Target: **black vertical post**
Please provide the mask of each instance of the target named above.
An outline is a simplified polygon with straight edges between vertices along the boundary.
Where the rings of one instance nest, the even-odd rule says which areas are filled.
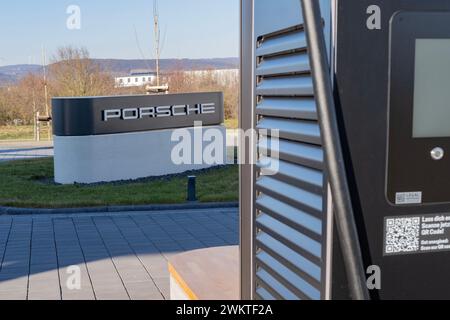
[[[342,250],[350,292],[353,299],[358,300],[368,300],[370,297],[366,283],[366,278],[359,239],[354,216],[346,173],[337,120],[328,60],[326,53],[327,51],[323,31],[323,26],[319,0],[300,0],[302,7],[304,21],[309,53],[315,94],[317,101],[317,106],[320,119],[321,132],[326,156],[326,162],[330,185],[332,192],[335,215],[335,220]]]
[[[196,192],[196,176],[189,176],[188,178],[187,201],[192,202],[193,202],[197,201]]]

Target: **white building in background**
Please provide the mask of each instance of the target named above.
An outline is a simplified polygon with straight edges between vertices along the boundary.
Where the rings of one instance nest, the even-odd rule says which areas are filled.
[[[208,69],[204,70],[188,70],[182,71],[183,75],[192,79],[200,79],[211,78],[211,80],[224,85],[238,81],[239,77],[239,69]],[[124,88],[129,87],[139,87],[147,85],[156,85],[156,73],[148,70],[132,70],[128,76],[115,77],[115,86]],[[168,81],[173,74],[169,73],[162,76],[162,81]]]
[[[156,81],[156,73],[146,70],[132,70],[128,76],[116,77],[115,82],[116,87],[139,87],[147,85],[153,85]]]

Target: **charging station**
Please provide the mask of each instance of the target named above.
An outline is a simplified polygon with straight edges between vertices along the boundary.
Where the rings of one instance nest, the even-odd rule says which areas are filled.
[[[366,266],[377,265],[381,271],[381,290],[374,291],[374,296],[385,299],[450,298],[450,291],[447,286],[450,276],[443,272],[450,263],[450,187],[450,89],[450,3],[446,1],[391,1],[338,1],[337,13],[336,54],[336,93],[342,120],[341,125],[343,140],[348,151],[347,167],[361,242]],[[375,5],[372,19],[380,19],[379,26],[372,29],[359,22],[370,19],[369,5]]]
[[[276,175],[267,175],[264,168],[259,165],[243,167],[241,199],[242,228],[253,236],[242,239],[242,291],[244,296],[257,299],[334,299],[361,298],[354,289],[357,285],[373,299],[450,299],[450,276],[446,271],[450,264],[450,2],[443,0],[350,0],[320,1],[321,20],[314,21],[324,29],[317,32],[301,1],[285,0],[274,2],[262,0],[242,0],[242,84],[243,90],[241,123],[244,129],[267,127],[280,130],[279,156],[280,170]],[[325,39],[321,54],[325,57],[332,104],[326,105],[326,87],[318,76],[321,66],[318,62],[319,53],[315,48],[318,32]],[[252,148],[258,148],[260,157],[270,158],[274,150],[258,147],[262,140],[270,137],[258,137]],[[332,137],[327,137],[329,116],[325,111],[331,113],[337,129]],[[343,176],[347,188],[335,190],[334,175]],[[338,158],[328,150],[341,150],[343,163],[329,162]],[[349,199],[349,210],[342,213],[341,199]],[[312,127],[316,127],[319,133],[314,141]],[[353,225],[357,236],[350,237]]]

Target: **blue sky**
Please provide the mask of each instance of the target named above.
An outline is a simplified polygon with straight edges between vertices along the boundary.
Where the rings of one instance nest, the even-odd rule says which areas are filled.
[[[50,57],[58,47],[67,45],[82,46],[86,47],[93,58],[141,59],[142,55],[138,47],[134,30],[136,28],[140,45],[145,58],[154,58],[153,49],[153,0],[40,0],[36,1],[24,0],[2,0],[0,4],[0,65],[6,65],[41,62],[41,49],[43,44]],[[239,0],[158,0],[161,25],[161,36],[164,41],[162,58],[196,58],[237,57],[239,42]],[[81,30],[70,30],[65,26],[69,16],[66,12],[69,5],[78,5],[81,10]]]

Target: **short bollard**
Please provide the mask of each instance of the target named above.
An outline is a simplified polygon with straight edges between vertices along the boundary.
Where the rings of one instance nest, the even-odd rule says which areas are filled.
[[[187,195],[188,193],[187,201],[192,202],[193,202],[197,201],[196,192],[196,176],[189,176],[188,179],[188,186]]]

